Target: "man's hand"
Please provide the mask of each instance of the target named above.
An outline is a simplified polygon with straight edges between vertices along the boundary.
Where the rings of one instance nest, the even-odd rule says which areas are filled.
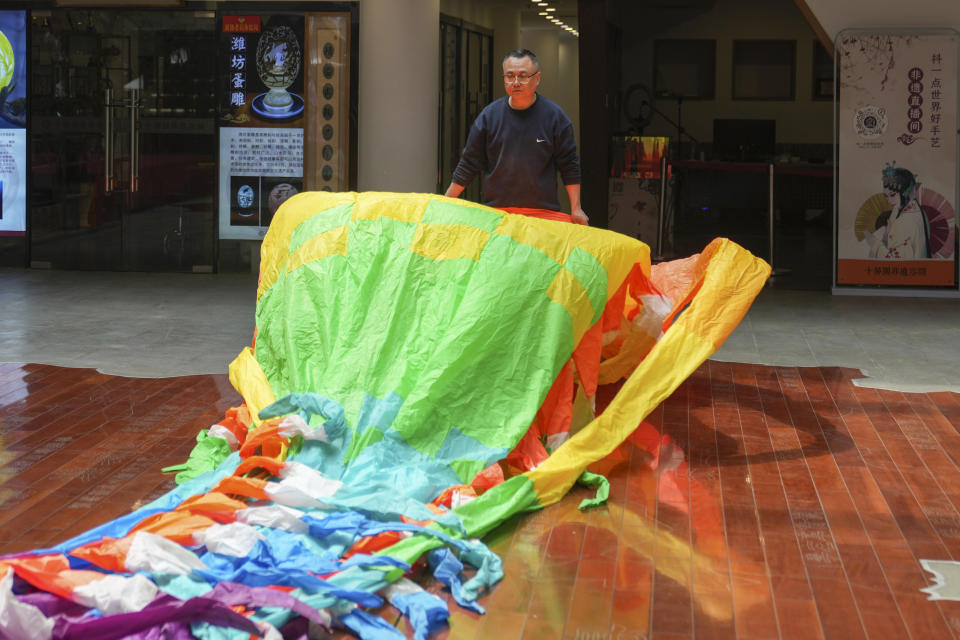
[[[589,225],[589,219],[583,210],[580,201],[580,184],[569,184],[565,186],[569,198],[571,214],[571,221],[576,224]]]
[[[444,195],[451,197],[459,197],[463,191],[465,187],[461,185],[451,182],[446,191]]]

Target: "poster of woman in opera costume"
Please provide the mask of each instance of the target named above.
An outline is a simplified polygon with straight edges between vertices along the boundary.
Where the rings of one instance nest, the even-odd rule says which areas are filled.
[[[960,33],[949,28],[891,32],[852,29],[843,31],[836,39],[838,100],[837,135],[836,286],[957,288],[956,263],[956,215],[954,207],[958,197],[957,150],[957,57]]]
[[[954,208],[945,197],[922,184],[917,175],[903,167],[896,167],[894,163],[889,163],[882,171],[882,192],[873,195],[864,202],[858,211],[855,229],[857,238],[866,248],[866,257],[876,259],[908,260],[921,259],[949,260],[953,258],[955,238]]]

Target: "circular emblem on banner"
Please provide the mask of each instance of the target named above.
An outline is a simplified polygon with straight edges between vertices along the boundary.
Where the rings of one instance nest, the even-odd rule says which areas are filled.
[[[886,131],[887,123],[886,112],[884,108],[870,105],[857,109],[854,114],[854,125],[858,135],[865,138],[872,138],[880,136]]]

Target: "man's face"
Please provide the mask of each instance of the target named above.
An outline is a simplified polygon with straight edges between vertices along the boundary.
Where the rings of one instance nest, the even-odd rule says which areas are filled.
[[[519,100],[524,101],[531,100],[538,86],[541,77],[536,66],[529,57],[518,58],[510,57],[503,64],[504,85],[508,96],[514,96]]]

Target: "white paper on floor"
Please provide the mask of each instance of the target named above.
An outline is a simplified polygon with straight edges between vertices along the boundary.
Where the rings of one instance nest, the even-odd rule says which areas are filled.
[[[919,590],[928,594],[928,600],[943,600],[960,601],[960,562],[921,559],[920,563],[924,569],[933,574],[934,584]]]

